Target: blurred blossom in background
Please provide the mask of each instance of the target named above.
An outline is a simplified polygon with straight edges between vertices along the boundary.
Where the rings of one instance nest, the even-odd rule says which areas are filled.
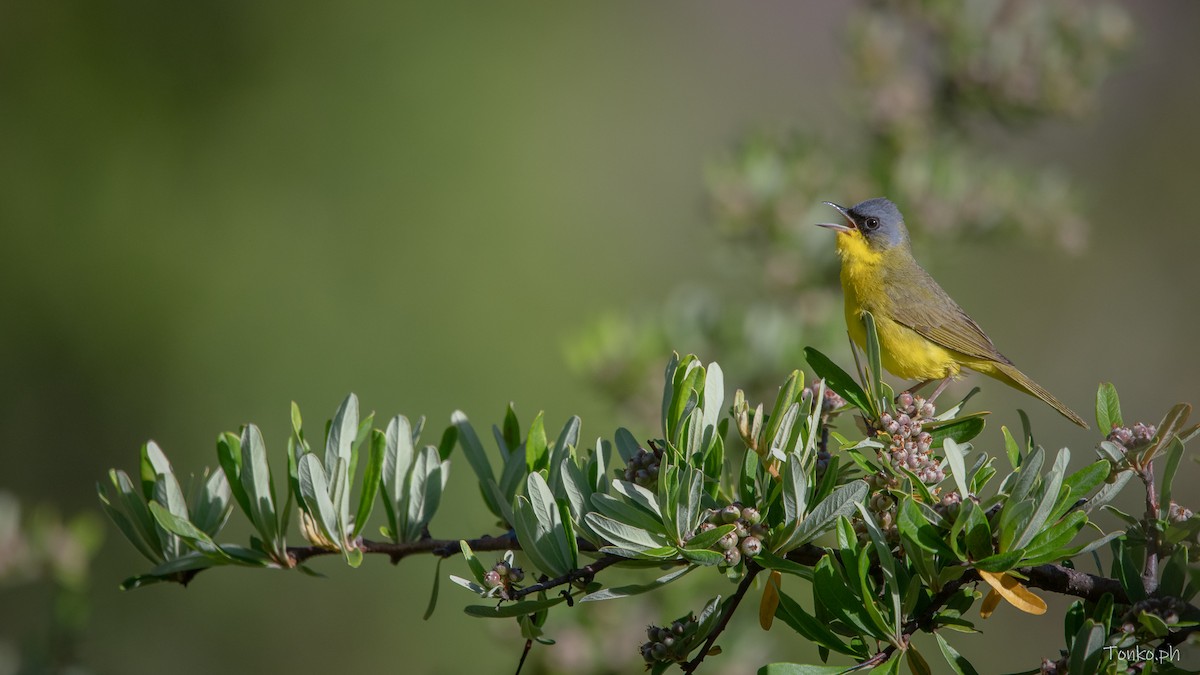
[[[510,399],[527,420],[544,408],[549,428],[580,413],[584,437],[609,436],[618,424],[644,429],[671,349],[722,363],[728,382],[766,393],[802,362],[805,344],[848,360],[832,236],[810,225],[834,215],[819,203],[889,195],[906,213],[920,259],[1021,368],[1077,409],[1086,410],[1100,380],[1116,382],[1129,419],[1153,422],[1175,401],[1200,402],[1200,365],[1193,356],[1196,235],[1200,8],[1193,3],[967,2],[764,3],[751,12],[725,3],[464,5],[392,3],[95,3],[55,0],[0,7],[0,432],[0,672],[207,673],[402,667],[413,672],[512,672],[523,644],[512,625],[473,621],[458,611],[465,599],[444,588],[437,614],[421,622],[435,561],[320,567],[330,579],[227,569],[191,586],[116,590],[144,561],[96,518],[95,484],[111,466],[133,468],[141,442],[155,438],[183,474],[213,465],[216,434],[254,420],[271,450],[281,453],[292,399],[320,419],[351,390],[380,415],[427,415],[437,431],[458,407],[484,424],[500,420]],[[560,644],[535,650],[530,672],[630,672],[643,624],[698,609],[696,587],[678,583],[653,600],[598,604],[546,629]],[[1011,672],[1058,653],[1055,605],[1040,619],[995,615],[987,635],[962,642],[963,655]],[[978,443],[995,442],[1024,406],[1046,447],[1069,445],[1084,459],[1097,439],[1018,393],[984,381],[974,405],[997,413]],[[434,535],[472,537],[489,530],[474,482],[461,469],[452,477]],[[737,653],[811,660],[810,646],[744,625],[721,638],[727,654],[709,666],[737,673]],[[1187,465],[1177,485],[1196,485],[1197,466]]]

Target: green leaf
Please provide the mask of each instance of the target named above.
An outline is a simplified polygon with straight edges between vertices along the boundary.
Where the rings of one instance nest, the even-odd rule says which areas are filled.
[[[723,554],[713,550],[704,549],[682,548],[678,552],[683,558],[694,565],[711,566],[720,564],[725,561]]]
[[[1070,457],[1070,451],[1066,448],[1060,448],[1051,471],[1046,477],[1037,505],[1029,522],[1013,543],[1013,547],[1018,549],[1023,548],[1039,533],[1053,511]]]
[[[1018,445],[1006,426],[1002,426],[1001,428],[1005,443],[1006,454],[1011,466],[1015,470],[1021,465],[1021,453]]]
[[[609,542],[619,547],[627,548],[636,551],[642,551],[668,545],[666,537],[659,535],[654,535],[644,529],[634,527],[595,512],[587,514],[585,519],[589,526]]]
[[[530,473],[537,471],[547,466],[548,461],[548,448],[544,425],[544,414],[540,410],[531,424],[525,444],[525,455],[526,467]]]
[[[826,356],[817,350],[807,346],[804,351],[806,360],[817,376],[826,380],[826,385],[832,389],[853,405],[869,415],[873,415],[873,407],[866,393],[854,379]]]
[[[352,538],[358,537],[364,529],[372,511],[376,494],[379,492],[386,444],[386,434],[376,429],[372,430],[370,450],[368,462],[364,472],[359,504],[355,516]]]
[[[841,516],[848,516],[856,511],[856,504],[863,501],[869,491],[867,483],[861,480],[855,480],[838,488],[812,510],[808,516],[776,552],[782,554],[814,539],[830,527]]]
[[[474,577],[479,584],[485,584],[486,569],[465,540],[460,540],[460,549]]]
[[[953,553],[945,543],[937,530],[925,517],[920,509],[912,499],[902,498],[899,505],[897,522],[900,536],[909,538],[923,550],[939,555],[947,559],[951,559],[955,557]]]
[[[417,454],[408,480],[407,497],[408,501],[407,520],[407,530],[403,533],[406,541],[415,541],[422,536],[424,527],[431,521],[439,506],[444,484],[443,475],[448,469],[448,463],[441,462],[437,449],[432,446],[426,446]]]
[[[439,595],[441,573],[440,575],[440,568],[444,558],[439,556],[437,559],[430,597],[425,611],[422,618],[426,621],[431,618],[436,608]]]
[[[931,425],[927,428],[932,437],[931,446],[936,447],[943,445],[948,440],[965,443],[977,437],[985,428],[985,413],[981,412],[958,418],[942,423]]]
[[[456,428],[458,440],[469,463],[482,484],[495,480],[495,476],[480,440],[465,414],[461,411],[456,410],[451,417],[452,425]],[[485,489],[481,492],[487,506],[493,514],[502,517],[504,511],[489,491]]]
[[[1102,435],[1108,435],[1115,427],[1123,426],[1123,423],[1119,400],[1115,386],[1108,382],[1099,384],[1096,400],[1096,413],[1097,427]]]
[[[464,611],[470,616],[481,618],[509,618],[532,614],[550,608],[563,602],[565,598],[561,596],[554,596],[546,599],[530,600],[504,604],[499,606],[491,605],[474,605],[465,607]]]
[[[1069,659],[1069,668],[1068,672],[1074,675],[1092,675],[1096,673],[1104,654],[1103,646],[1105,642],[1106,632],[1105,627],[1098,624],[1089,618],[1082,625],[1074,640]]]
[[[815,576],[812,568],[775,555],[765,550],[753,559],[764,568],[780,571],[781,572],[798,576],[811,582]]]
[[[779,602],[774,615],[783,621],[796,632],[808,640],[835,652],[857,657],[863,653],[848,645],[823,622],[817,619],[804,610],[799,603],[787,595],[781,592],[779,596]]]
[[[794,534],[805,515],[807,494],[807,479],[798,456],[792,455],[784,465],[784,471],[781,477],[782,487],[782,499],[784,510],[784,519],[782,525]]]
[[[914,675],[933,675],[929,665],[922,655],[917,650],[915,646],[910,644],[904,652],[910,671]]]
[[[115,492],[111,497],[103,484],[97,484],[97,491],[104,510],[126,537],[144,557],[156,564],[161,563],[164,559],[158,533],[142,495],[134,491],[132,482],[124,472],[114,469],[108,473]]]
[[[148,505],[149,510],[157,522],[166,530],[186,541],[191,548],[211,559],[218,562],[233,562],[232,558],[217,545],[202,531],[184,517],[172,513],[156,501],[150,501]]]
[[[400,414],[390,420],[385,433],[385,447],[382,474],[385,507],[393,537],[398,542],[405,541],[407,529],[408,493],[408,476],[412,465],[413,451],[412,431],[408,419]]]
[[[966,534],[967,551],[972,560],[980,560],[992,555],[992,535],[988,521],[981,508],[972,501],[966,499],[962,504],[962,508],[967,511]]]
[[[642,509],[604,493],[594,493],[591,497],[591,503],[600,514],[621,522],[656,533],[665,534],[663,523]]]
[[[573,534],[568,532],[567,527],[562,518],[562,512],[547,483],[539,472],[528,476],[526,490],[529,496],[540,526],[547,534],[547,548],[556,551],[555,560],[562,565],[557,574],[562,574],[575,566],[577,552],[575,548],[576,544]]]
[[[274,490],[262,435],[257,426],[250,424],[244,428],[240,443],[243,455],[241,482],[250,504],[250,510],[248,514],[256,528],[262,536],[265,544],[275,554],[282,555],[275,505]]]
[[[334,475],[338,460],[345,459],[348,468],[352,459],[352,448],[358,432],[359,406],[357,396],[351,393],[343,401],[336,412],[326,441],[325,458],[325,474],[330,477]]]
[[[947,438],[944,442],[943,448],[946,460],[949,465],[955,483],[964,502],[968,501],[967,498],[970,494],[967,476],[966,477],[965,463],[962,449],[954,440]]]
[[[207,477],[204,481],[202,488],[193,495],[193,499],[188,508],[193,523],[199,528],[210,536],[215,536],[227,521],[232,509],[231,493],[230,486],[223,471],[214,471],[210,473],[206,470]]]
[[[984,571],[1000,573],[1012,569],[1022,562],[1024,556],[1023,551],[1018,550],[991,555],[974,562],[973,566],[977,569]]]
[[[329,487],[325,473],[320,461],[314,453],[306,453],[298,463],[298,475],[301,492],[300,496],[308,512],[312,515],[326,537],[335,544],[342,542],[345,538],[338,530],[337,514],[329,493]]]
[[[1161,483],[1160,500],[1160,518],[1167,518],[1171,501],[1173,482],[1183,454],[1184,446],[1177,436],[1169,442],[1167,450],[1167,459]]]
[[[774,663],[763,666],[757,671],[757,675],[839,675],[847,671],[845,666],[826,666],[789,663]]]
[[[173,475],[173,471],[169,462],[159,446],[153,440],[141,445],[141,460],[140,464],[141,480],[144,496],[147,501],[154,498],[154,492],[157,476],[165,474]]]
[[[510,452],[519,446],[522,438],[519,422],[514,409],[514,405],[511,401],[508,405],[503,423],[502,436],[506,446]]]
[[[218,460],[226,477],[233,495],[243,513],[252,518],[250,500],[242,482],[242,451],[239,436],[227,432],[218,436],[217,447]]]
[[[880,412],[886,403],[882,395],[882,377],[881,350],[873,314],[865,310],[861,315],[861,319],[864,325],[865,343],[868,368],[867,375],[871,399],[875,412]]]
[[[778,393],[773,409],[766,423],[763,439],[766,448],[772,449],[779,448],[785,442],[798,413],[798,405],[795,412],[791,412],[792,405],[797,402],[802,388],[800,384],[801,375],[798,370],[793,370],[790,374]],[[786,420],[788,425],[786,432],[781,431]],[[790,421],[787,420],[790,413]]]
[[[578,602],[589,602],[624,598],[655,590],[675,581],[698,568],[692,564],[658,578],[647,584],[636,584],[602,589],[588,594],[581,598]]]
[[[687,548],[694,549],[705,549],[713,547],[719,539],[735,529],[735,525],[729,524],[720,526],[714,528],[697,534],[686,542]]]
[[[1171,408],[1157,427],[1157,432],[1151,445],[1141,453],[1140,462],[1145,464],[1158,455],[1162,448],[1166,444],[1178,434],[1189,417],[1191,412],[1191,405],[1180,402]]]
[[[890,640],[889,631],[882,631],[874,625],[862,599],[852,592],[843,577],[835,571],[830,556],[825,555],[815,568],[815,580],[812,586],[817,601],[828,614],[862,635],[884,640]]]
[[[952,670],[957,675],[978,675],[972,664],[952,647],[941,634],[934,632],[935,636],[942,654]]]

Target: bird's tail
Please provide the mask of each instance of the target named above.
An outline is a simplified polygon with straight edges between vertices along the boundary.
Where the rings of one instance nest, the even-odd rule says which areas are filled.
[[[989,374],[1005,383],[1040,399],[1052,407],[1062,415],[1074,423],[1085,429],[1089,428],[1088,424],[1076,413],[1045,389],[1039,385],[1011,364],[996,362],[994,364],[995,371]]]

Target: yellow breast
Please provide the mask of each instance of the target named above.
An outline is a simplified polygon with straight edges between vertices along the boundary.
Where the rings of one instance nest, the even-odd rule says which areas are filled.
[[[930,341],[906,326],[894,320],[894,309],[886,290],[886,260],[884,254],[871,249],[863,237],[858,232],[842,232],[838,234],[838,251],[842,260],[841,279],[845,302],[845,318],[850,335],[857,344],[865,349],[866,333],[861,318],[863,311],[870,311],[874,317],[880,344],[882,365],[890,372],[900,378],[921,380],[938,379],[957,375],[960,369],[958,355]]]

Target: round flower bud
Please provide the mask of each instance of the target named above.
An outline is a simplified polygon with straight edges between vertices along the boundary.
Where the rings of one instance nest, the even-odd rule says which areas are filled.
[[[740,548],[741,552],[746,556],[750,557],[754,557],[762,553],[763,547],[761,540],[753,536],[748,536],[741,541]]]
[[[503,581],[501,574],[494,569],[487,571],[484,576],[484,583],[489,588],[494,588],[502,585]]]
[[[741,517],[750,525],[755,525],[761,522],[761,513],[756,509],[752,507],[744,507],[741,512]]]
[[[741,513],[741,509],[735,505],[731,504],[721,509],[721,517],[722,523],[727,524],[732,523],[740,517]]]

